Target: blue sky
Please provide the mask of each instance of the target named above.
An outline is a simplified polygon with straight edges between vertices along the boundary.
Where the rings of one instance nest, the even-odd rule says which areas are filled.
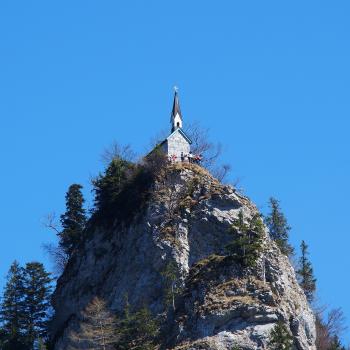
[[[151,137],[168,126],[174,84],[179,86],[182,109],[186,123],[197,120],[211,129],[212,138],[225,145],[225,159],[233,168],[232,179],[240,178],[240,185],[264,212],[270,195],[279,198],[292,227],[291,240],[297,246],[303,238],[308,242],[318,282],[318,293],[321,301],[335,307],[343,307],[350,324],[349,263],[350,228],[346,223],[349,217],[350,130],[350,26],[348,1],[178,1],[10,1],[0,2],[0,95],[1,203],[0,288],[10,263],[15,259],[24,262],[31,260],[48,261],[40,245],[54,239],[53,234],[43,228],[41,221],[46,214],[53,211],[59,214],[64,210],[64,194],[69,185],[76,182],[84,185],[86,197],[90,198],[90,178],[102,170],[100,154],[113,140],[131,144],[140,153],[145,151]]]

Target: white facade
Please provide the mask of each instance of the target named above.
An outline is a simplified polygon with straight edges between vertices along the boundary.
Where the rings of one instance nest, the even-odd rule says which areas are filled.
[[[176,130],[178,128],[182,128],[182,118],[179,113],[175,113],[177,114],[173,117],[172,122],[172,130]]]
[[[176,90],[175,92],[174,99],[170,122],[171,124],[171,133],[159,146],[163,152],[167,155],[169,161],[174,162],[188,161],[188,155],[190,154],[190,150],[192,141],[190,139],[182,129],[183,125],[183,120],[179,102],[178,94]]]
[[[167,155],[169,160],[173,162],[179,162],[183,160],[184,157],[187,161],[187,157],[190,152],[190,148],[191,142],[189,139],[179,127],[161,144],[162,149]]]

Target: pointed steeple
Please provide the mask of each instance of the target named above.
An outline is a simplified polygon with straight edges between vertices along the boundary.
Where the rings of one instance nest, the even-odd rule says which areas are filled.
[[[175,90],[174,96],[173,107],[172,106],[171,121],[172,128],[171,130],[172,132],[176,130],[178,128],[182,128],[182,115],[180,107],[178,94],[178,90],[175,86],[174,90]]]

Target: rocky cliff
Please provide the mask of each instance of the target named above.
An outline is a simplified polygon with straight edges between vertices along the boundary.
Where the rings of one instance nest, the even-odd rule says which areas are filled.
[[[123,311],[126,294],[133,310],[148,305],[153,314],[162,319],[162,324],[166,330],[158,341],[160,349],[218,349],[231,349],[235,346],[244,350],[266,349],[270,333],[277,321],[282,321],[294,337],[294,348],[300,350],[315,350],[315,321],[305,297],[296,280],[295,273],[286,256],[281,253],[264,228],[263,248],[255,267],[244,268],[228,256],[225,248],[232,238],[230,229],[241,210],[246,218],[254,217],[258,210],[251,201],[230,186],[224,186],[197,165],[178,165],[169,169],[153,184],[151,196],[144,209],[138,213],[128,223],[118,220],[111,225],[95,224],[90,227],[90,233],[84,244],[72,258],[58,282],[54,297],[55,316],[53,322],[55,350],[69,349],[68,332],[76,327],[81,311],[95,295],[101,296],[116,313]],[[176,299],[175,310],[166,311],[164,304],[164,278],[162,273],[170,261],[177,269],[181,291]]]

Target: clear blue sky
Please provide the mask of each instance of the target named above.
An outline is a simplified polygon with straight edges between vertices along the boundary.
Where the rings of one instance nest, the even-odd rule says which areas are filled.
[[[349,274],[349,259],[350,231],[349,225],[350,121],[350,3],[346,1],[163,1],[5,1],[0,2],[0,95],[1,203],[0,288],[10,263],[15,259],[25,262],[33,259],[48,262],[40,245],[53,239],[53,235],[42,227],[41,218],[51,211],[61,213],[64,208],[64,194],[70,184],[76,182],[84,184],[86,196],[90,197],[89,179],[101,170],[100,153],[115,139],[122,143],[131,143],[140,154],[157,131],[168,127],[173,85],[178,85],[185,122],[198,120],[211,129],[212,139],[221,141],[226,147],[225,159],[233,166],[232,178],[241,177],[240,185],[264,212],[269,195],[279,198],[292,227],[292,242],[297,246],[303,238],[309,243],[312,260],[318,280],[319,296],[324,303],[343,307],[350,323]]]

